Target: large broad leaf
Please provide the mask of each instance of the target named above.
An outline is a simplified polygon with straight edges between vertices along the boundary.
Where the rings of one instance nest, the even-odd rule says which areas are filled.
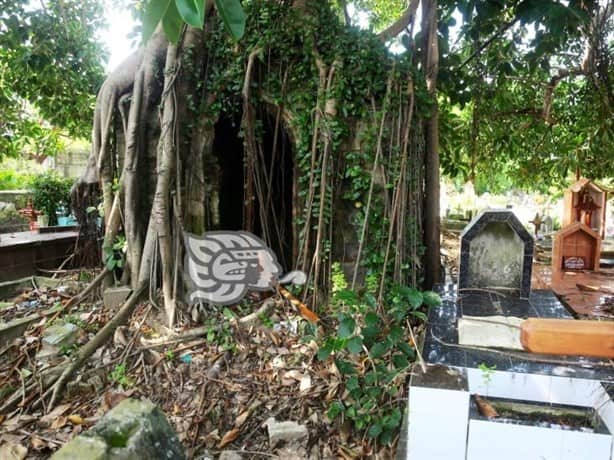
[[[338,338],[344,339],[350,337],[354,332],[356,326],[353,317],[341,315],[343,316],[340,320],[338,331]]]
[[[354,354],[358,354],[361,353],[363,344],[362,338],[359,336],[355,336],[351,338],[346,342],[346,347],[350,352]]]
[[[170,3],[165,15],[162,19],[162,25],[166,36],[168,40],[172,43],[177,43],[180,37],[182,28],[184,23],[178,11],[174,2]]]
[[[216,7],[226,27],[236,41],[242,38],[245,28],[246,16],[239,0],[215,0]]]
[[[143,19],[143,42],[146,42],[150,38],[158,24],[165,15],[172,1],[173,0],[151,0],[146,4]]]
[[[440,297],[437,293],[430,291],[427,291],[423,292],[423,303],[429,307],[438,306],[442,305],[442,301]]]
[[[420,291],[415,288],[408,288],[406,291],[406,295],[407,299],[412,307],[414,308],[418,308],[422,305],[423,301],[423,295]]]
[[[204,0],[175,0],[176,7],[181,17],[189,25],[199,29],[203,29],[204,19]]]

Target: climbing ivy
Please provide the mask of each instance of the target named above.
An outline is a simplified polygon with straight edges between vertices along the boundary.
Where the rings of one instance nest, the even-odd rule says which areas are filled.
[[[257,113],[251,127],[259,143],[265,129],[260,121],[280,110],[284,113],[282,122],[292,138],[294,164],[296,169],[298,209],[293,222],[299,232],[299,263],[311,258],[317,246],[322,266],[321,280],[325,291],[331,263],[334,259],[335,230],[318,232],[321,227],[329,229],[343,200],[348,223],[353,224],[355,234],[348,237],[354,240],[365,239],[360,263],[361,277],[377,286],[384,275],[397,273],[391,279],[413,284],[419,280],[419,259],[421,250],[419,224],[421,162],[414,144],[421,134],[412,131],[407,149],[411,157],[401,172],[403,129],[408,119],[409,83],[412,82],[413,119],[416,124],[432,104],[412,55],[394,56],[375,34],[344,26],[327,2],[310,2],[308,15],[284,2],[256,0],[244,4],[246,19],[244,34],[238,42],[228,31],[223,19],[217,14],[207,20],[205,41],[206,71],[194,55],[194,50],[186,49],[182,57],[183,68],[194,75],[195,94],[203,94],[202,99],[191,95],[187,99],[188,110],[195,120],[205,117],[213,125],[221,117],[238,120],[245,116],[242,92],[250,55],[255,64],[249,84],[250,104]],[[407,213],[391,214],[392,201],[402,173],[406,175],[403,203],[413,203]],[[405,240],[413,255],[401,264],[393,257],[397,253],[396,240]],[[372,171],[379,147],[380,152],[375,179]],[[244,120],[238,133],[247,141]],[[392,226],[394,239],[388,243]],[[368,230],[362,234],[365,218]],[[326,171],[321,170],[326,155]],[[390,288],[388,281],[382,288]]]

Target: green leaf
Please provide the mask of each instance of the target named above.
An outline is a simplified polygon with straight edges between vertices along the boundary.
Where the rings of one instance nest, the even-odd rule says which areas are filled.
[[[347,390],[351,391],[356,389],[359,388],[359,381],[357,377],[356,376],[352,376],[347,380],[346,385]]]
[[[402,415],[401,411],[397,408],[394,408],[392,412],[384,418],[383,422],[386,427],[389,428],[395,428],[401,424],[402,419]]]
[[[376,438],[382,433],[383,429],[382,425],[378,423],[374,423],[369,429],[367,433],[369,437],[374,438]]]
[[[365,319],[365,324],[368,326],[376,326],[379,322],[379,318],[377,314],[373,312],[368,312],[365,316],[364,321]]]
[[[398,325],[393,325],[390,329],[388,336],[391,341],[393,342],[397,342],[404,337],[404,332],[402,327]]]
[[[412,307],[415,308],[419,308],[423,303],[423,295],[420,291],[415,288],[411,288],[406,291],[406,293],[407,299]]]
[[[370,352],[372,358],[376,358],[380,357],[386,353],[389,349],[389,344],[386,342],[379,342],[377,343],[376,343],[371,347]]]
[[[384,445],[390,445],[394,437],[395,431],[393,430],[387,429],[385,430],[384,430],[380,437],[380,443]]]
[[[406,342],[399,342],[397,345],[398,349],[400,350],[411,359],[415,358],[415,350]]]
[[[354,367],[351,362],[345,360],[337,359],[335,363],[338,369],[341,374],[346,375],[356,374],[356,371]]]
[[[168,7],[167,11],[162,19],[162,23],[163,29],[168,40],[172,43],[177,43],[179,40],[184,22],[180,15],[174,2],[171,2]]]
[[[215,0],[216,7],[226,27],[236,42],[241,39],[244,33],[245,28],[246,16],[242,6],[239,0]]]
[[[143,16],[143,42],[146,42],[152,35],[159,23],[165,15],[172,0],[151,0],[146,4]]]
[[[323,361],[327,359],[333,351],[333,344],[328,342],[318,349],[317,356],[318,360]]]
[[[176,7],[181,17],[189,25],[199,29],[203,29],[204,19],[204,0],[175,0]]]
[[[111,257],[107,259],[107,261],[106,266],[109,271],[113,271],[115,269],[116,265],[116,260],[112,257]]]
[[[340,322],[338,330],[338,337],[342,339],[348,338],[354,333],[355,327],[355,322],[353,318],[349,316],[343,316]]]
[[[371,341],[375,339],[378,335],[380,331],[376,326],[369,326],[362,328],[361,333],[365,341]]]
[[[345,411],[345,407],[344,406],[341,402],[337,401],[333,401],[330,406],[328,412],[327,410],[327,415],[330,420],[334,420],[337,416]]]
[[[372,308],[376,308],[377,306],[377,302],[375,298],[372,294],[368,293],[367,292],[364,296],[364,300],[366,304]]]
[[[236,315],[227,307],[226,306],[223,310],[223,316],[230,320],[235,319]]]
[[[412,311],[411,314],[412,315],[415,317],[416,317],[423,321],[427,321],[428,318],[426,314],[420,311]]]
[[[354,305],[356,304],[358,299],[357,298],[356,293],[350,290],[343,289],[335,293],[334,292],[334,297],[337,302],[342,302],[348,305]]]
[[[437,293],[431,291],[427,291],[422,293],[423,297],[423,303],[429,307],[438,306],[442,305],[442,301],[440,297]]]
[[[347,341],[346,346],[346,347],[351,353],[358,354],[362,351],[362,347],[363,343],[362,338],[359,336],[354,336]]]
[[[364,380],[366,385],[371,385],[375,384],[378,380],[378,373],[374,371],[369,371],[366,375],[365,373]]]
[[[406,368],[409,366],[409,362],[407,356],[404,354],[395,354],[392,359],[395,368],[400,369]]]

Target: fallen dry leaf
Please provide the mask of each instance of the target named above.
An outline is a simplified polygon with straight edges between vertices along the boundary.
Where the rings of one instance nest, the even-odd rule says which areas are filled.
[[[309,390],[311,387],[311,377],[309,374],[305,374],[300,380],[299,392],[303,392]]]
[[[122,401],[130,397],[134,392],[134,390],[130,390],[126,392],[118,392],[111,390],[104,393],[102,408],[104,412],[108,411],[117,405]]]
[[[68,422],[68,417],[64,416],[60,416],[55,419],[50,426],[50,429],[57,430],[65,426]]]
[[[47,447],[47,443],[39,438],[35,436],[33,436],[30,440],[30,444],[33,449],[38,451],[41,450],[45,449]]]
[[[72,414],[67,417],[70,422],[74,425],[80,425],[84,423],[84,421],[82,417],[76,414]]]
[[[483,416],[490,418],[498,417],[499,416],[497,412],[491,404],[482,398],[477,394],[475,394],[475,398],[479,413]]]
[[[64,414],[71,408],[71,404],[61,404],[53,409],[52,411],[45,415],[40,418],[37,422],[39,426],[46,427],[53,423],[60,416]]]
[[[22,460],[26,457],[28,450],[27,448],[20,444],[11,443],[7,443],[0,446],[0,458],[3,460]]]
[[[234,441],[238,436],[240,432],[240,429],[236,428],[235,428],[227,432],[226,433],[218,445],[218,448],[223,448],[227,445]]]

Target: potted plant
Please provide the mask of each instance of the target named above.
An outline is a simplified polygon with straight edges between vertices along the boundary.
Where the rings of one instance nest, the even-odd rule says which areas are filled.
[[[61,177],[53,172],[47,172],[37,176],[32,181],[31,185],[33,196],[33,203],[35,208],[43,213],[48,219],[48,225],[52,226],[57,224],[57,218],[56,211],[61,204],[67,206],[70,202],[70,192],[72,184],[71,179]]]

